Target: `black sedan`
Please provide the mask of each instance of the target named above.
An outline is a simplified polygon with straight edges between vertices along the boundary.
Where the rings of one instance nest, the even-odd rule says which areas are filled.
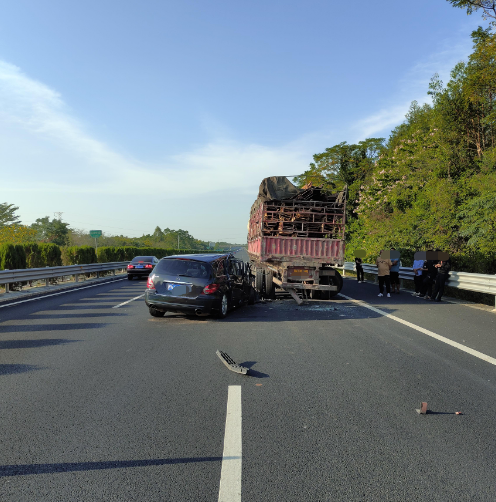
[[[162,317],[167,311],[194,314],[202,316],[211,314],[224,319],[229,309],[246,303],[253,304],[255,300],[255,292],[251,284],[251,276],[249,266],[230,254],[194,254],[188,255],[171,256],[161,259],[148,279],[145,301],[151,315],[155,317]]]
[[[138,277],[142,277],[149,276],[150,273],[159,261],[155,256],[137,256],[128,264],[127,269],[127,276],[128,280],[132,280],[134,276]]]

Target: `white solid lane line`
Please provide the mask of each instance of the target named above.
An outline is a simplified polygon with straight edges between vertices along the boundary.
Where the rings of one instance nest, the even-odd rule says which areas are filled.
[[[428,330],[383,311],[370,305],[363,301],[354,299],[340,293],[340,296],[366,308],[398,322],[418,331],[458,349],[485,361],[496,366],[496,359],[473,349]]]
[[[122,303],[117,305],[111,308],[118,308],[131,302],[142,297],[144,297],[145,294],[144,293],[140,295]]]
[[[116,280],[105,282],[90,285],[78,288],[75,288],[62,291],[34,298],[30,298],[11,303],[4,305],[0,305],[0,308],[8,307],[27,302],[39,300],[50,297],[73,292],[85,289],[113,283],[120,281],[125,279],[116,279]]]
[[[219,493],[218,502],[241,502],[241,485],[242,463],[242,420],[241,397],[241,386],[228,386],[228,392],[227,411],[226,420],[223,455]]]

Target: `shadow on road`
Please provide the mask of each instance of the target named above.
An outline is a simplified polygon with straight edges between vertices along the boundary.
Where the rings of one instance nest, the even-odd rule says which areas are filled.
[[[0,332],[3,333],[33,332],[47,331],[63,331],[67,330],[72,331],[72,330],[95,329],[107,327],[108,323],[78,323],[76,324],[55,324],[33,325],[0,325]]]
[[[64,305],[58,306],[57,305],[56,310],[64,311],[65,310],[73,310],[71,311],[79,310],[100,309],[111,309],[113,305],[101,305],[81,304],[76,304],[72,306],[70,305]]]
[[[0,364],[0,375],[5,375],[23,373],[42,369],[44,368],[32,365],[22,364]]]
[[[253,366],[258,362],[254,361],[244,361],[246,362],[239,363],[239,365],[244,367],[249,368],[248,375],[248,376],[256,378],[269,378],[269,375],[252,369],[252,365]]]
[[[74,318],[74,319],[81,318],[92,318],[112,316],[112,317],[119,316],[125,316],[129,315],[125,313],[111,312],[103,313],[99,312],[97,313],[74,313],[52,314],[43,314],[39,313],[33,314],[28,317],[29,320],[34,319],[61,319],[65,318],[69,319]]]
[[[245,322],[305,322],[309,321],[363,319],[382,318],[383,314],[378,313],[345,300],[328,302],[322,301],[310,301],[298,306],[291,300],[278,300],[271,302],[261,303],[236,309],[229,313],[228,317],[220,322],[226,323]],[[393,313],[395,309],[388,307],[381,307],[381,310],[387,313]]]
[[[203,462],[219,462],[223,460],[223,457],[193,457],[189,458],[152,459],[144,460],[110,461],[96,462],[57,463],[47,464],[36,464],[10,465],[0,466],[0,477],[38,474],[57,473],[109,469],[153,466],[168,465]],[[225,459],[236,459],[239,457],[225,457]]]
[[[81,340],[57,339],[41,339],[39,340],[8,340],[0,341],[0,350],[5,349],[12,349],[33,348],[47,346],[57,345],[76,342]]]

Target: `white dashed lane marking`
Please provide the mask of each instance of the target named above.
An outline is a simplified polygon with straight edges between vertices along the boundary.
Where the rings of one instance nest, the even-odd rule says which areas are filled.
[[[241,502],[241,485],[242,463],[242,419],[241,396],[241,386],[228,386],[228,395],[224,445],[221,474],[218,502]]]
[[[144,297],[145,294],[144,293],[140,295],[124,302],[113,307],[111,308],[118,308],[131,302],[140,298]]]

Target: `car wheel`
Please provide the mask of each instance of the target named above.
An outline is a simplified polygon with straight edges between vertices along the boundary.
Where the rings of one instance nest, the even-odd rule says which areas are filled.
[[[228,298],[226,294],[223,294],[221,300],[218,312],[217,313],[216,317],[222,319],[226,317],[229,309],[229,303]]]
[[[128,274],[127,278],[128,280],[132,280],[133,278],[133,276],[129,274]]]
[[[153,307],[149,307],[149,312],[151,316],[156,317],[162,317],[165,315],[165,311],[161,311],[156,309]]]

